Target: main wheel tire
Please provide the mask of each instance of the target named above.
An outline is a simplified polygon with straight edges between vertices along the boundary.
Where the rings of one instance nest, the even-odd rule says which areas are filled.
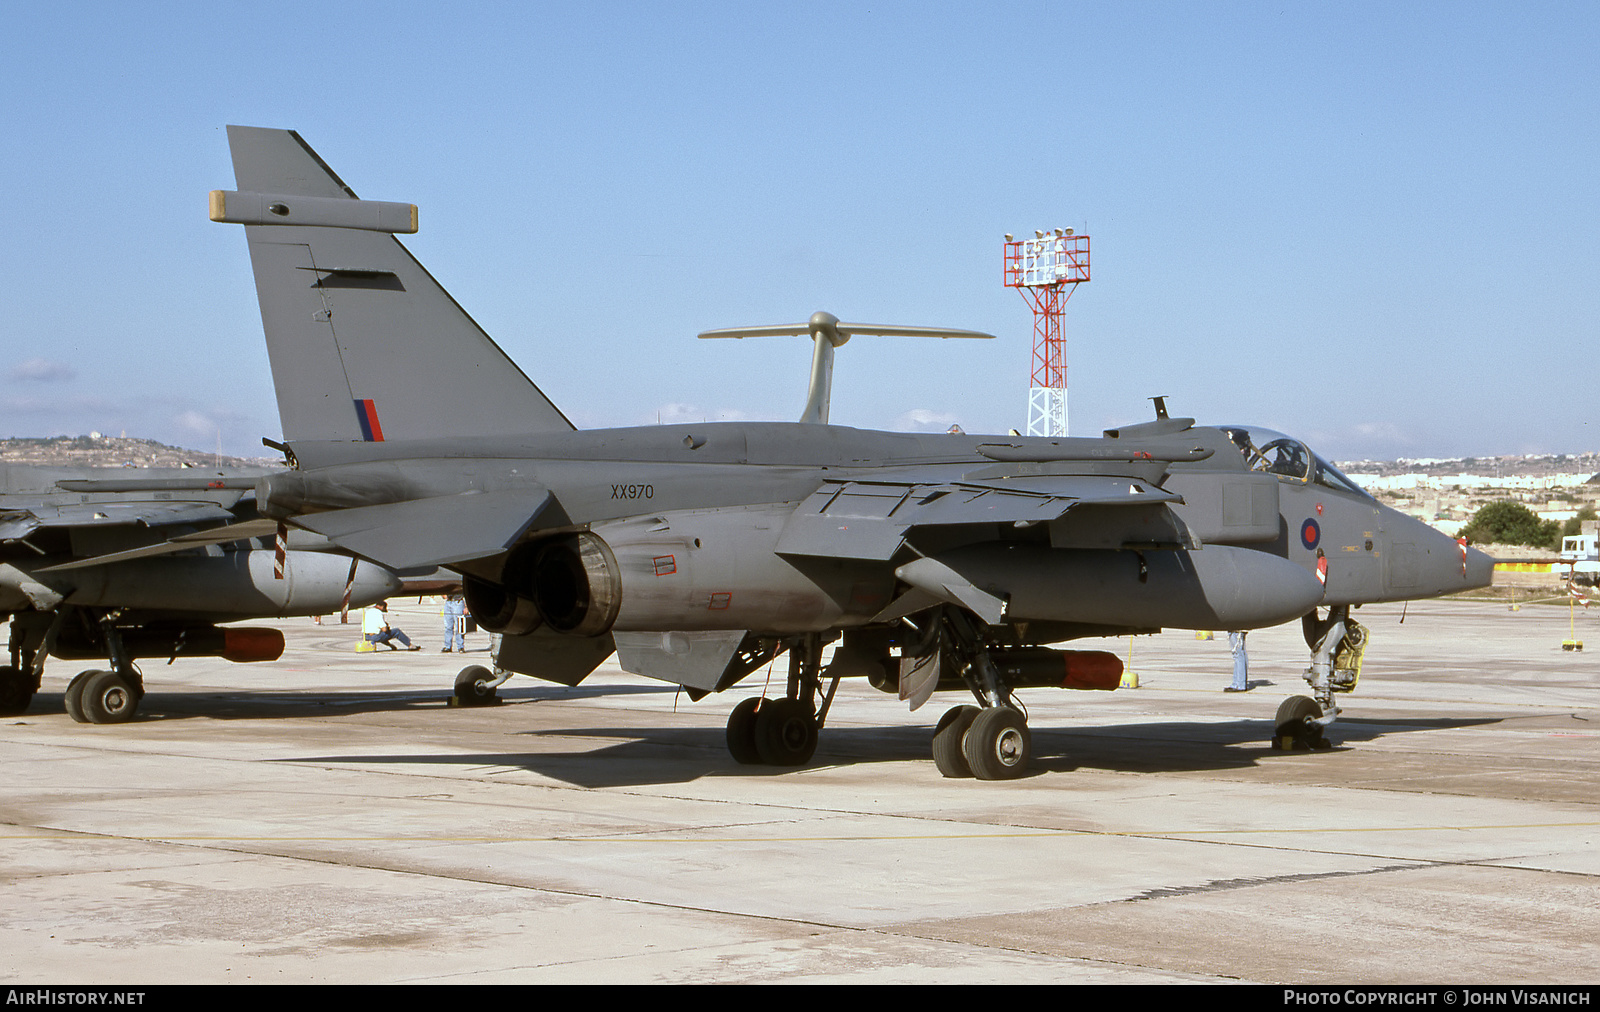
[[[471,665],[461,670],[456,677],[454,684],[454,695],[458,706],[482,706],[489,705],[497,701],[497,687],[489,684],[496,678],[490,669],[481,665]]]
[[[952,707],[941,718],[936,728],[932,741],[932,755],[938,770],[945,778],[969,778],[973,776],[973,772],[964,755],[964,739],[974,720],[982,711],[979,707],[970,705]]]
[[[1326,740],[1320,728],[1310,722],[1323,716],[1322,708],[1316,700],[1307,696],[1300,695],[1286,698],[1276,710],[1274,740],[1280,742],[1286,738],[1291,738],[1299,744],[1309,748],[1326,747]]]
[[[728,750],[734,760],[741,765],[760,765],[763,761],[756,739],[758,714],[766,700],[762,697],[750,697],[740,702],[731,712],[727,723],[726,740]]]
[[[121,723],[131,720],[137,711],[141,695],[130,682],[121,675],[113,671],[100,670],[89,673],[81,688],[81,710],[88,722],[99,724]]]
[[[36,689],[31,675],[13,666],[0,666],[0,716],[14,716],[24,714],[31,703]]]
[[[810,707],[799,699],[787,698],[767,700],[757,711],[755,732],[756,746],[763,762],[777,766],[797,766],[809,762],[816,748],[818,737],[816,719]]]
[[[64,694],[64,707],[67,714],[75,721],[81,723],[89,722],[88,717],[84,714],[82,701],[84,685],[92,675],[100,673],[92,669],[78,673],[70,682]]]
[[[1009,707],[993,707],[981,711],[974,719],[963,740],[963,754],[974,776],[981,780],[1013,779],[1022,776],[1027,770],[1031,756],[1031,734],[1021,713]]]

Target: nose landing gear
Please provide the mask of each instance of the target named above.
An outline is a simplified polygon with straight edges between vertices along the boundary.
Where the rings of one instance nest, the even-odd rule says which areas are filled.
[[[1273,748],[1286,751],[1301,748],[1316,750],[1332,748],[1325,733],[1341,712],[1334,700],[1334,693],[1353,691],[1358,683],[1364,652],[1368,642],[1367,629],[1349,617],[1349,605],[1331,606],[1326,619],[1319,619],[1315,610],[1302,618],[1304,638],[1312,651],[1311,661],[1303,676],[1313,690],[1313,696],[1292,696],[1281,704],[1276,714]]]

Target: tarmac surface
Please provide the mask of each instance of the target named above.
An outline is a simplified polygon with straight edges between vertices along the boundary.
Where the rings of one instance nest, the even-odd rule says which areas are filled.
[[[30,712],[0,721],[1,978],[8,983],[409,982],[990,982],[1597,983],[1600,975],[1600,612],[1448,600],[1361,609],[1372,636],[1362,680],[1323,752],[1272,752],[1268,742],[1278,702],[1301,691],[1307,653],[1295,626],[1250,635],[1252,693],[1223,694],[1232,669],[1226,641],[1178,631],[1130,641],[1141,687],[1111,693],[1025,690],[1036,757],[1031,776],[1007,783],[941,779],[928,755],[932,723],[959,698],[939,696],[917,713],[857,680],[841,686],[813,764],[795,770],[737,766],[724,749],[725,717],[764,677],[700,702],[606,664],[577,689],[513,678],[492,709],[446,707],[454,671],[486,659],[486,636],[470,636],[468,655],[441,654],[437,602],[393,602],[393,619],[423,646],[421,653],[354,653],[359,626],[283,621],[290,648],[278,663],[243,665],[200,659],[143,663],[149,693],[135,723],[79,726],[63,713],[60,693],[81,664],[53,660]],[[1563,652],[1571,621],[1591,652]],[[1077,644],[1130,654],[1129,639]]]

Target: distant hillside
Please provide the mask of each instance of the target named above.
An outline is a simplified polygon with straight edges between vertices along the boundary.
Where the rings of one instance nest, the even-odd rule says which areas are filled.
[[[1461,474],[1508,477],[1600,472],[1600,453],[1587,452],[1574,454],[1506,455],[1455,458],[1402,458],[1391,461],[1337,461],[1335,465],[1348,474],[1374,474],[1382,476],[1401,474],[1419,474],[1435,476],[1450,476]]]
[[[28,464],[52,466],[107,466],[144,468],[165,467],[253,467],[283,465],[282,457],[236,457],[170,446],[147,439],[92,434],[87,436],[0,439],[0,463]]]

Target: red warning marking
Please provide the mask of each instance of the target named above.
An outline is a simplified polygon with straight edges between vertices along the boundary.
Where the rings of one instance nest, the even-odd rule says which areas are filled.
[[[655,557],[653,561],[655,575],[658,577],[674,574],[676,572],[675,557],[671,555]]]

